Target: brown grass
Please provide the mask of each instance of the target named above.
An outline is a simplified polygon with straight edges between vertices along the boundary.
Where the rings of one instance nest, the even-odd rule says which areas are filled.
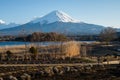
[[[63,44],[63,53],[64,53],[66,57],[73,57],[81,55],[80,54],[80,43],[79,43],[75,41],[71,41],[69,42],[65,42],[67,43]]]
[[[31,44],[32,45],[27,45],[27,47],[25,47],[25,45],[14,46],[10,46],[0,47],[0,53],[4,53],[9,50],[13,53],[20,53],[20,54],[25,52],[25,50],[28,54],[30,52],[28,52],[30,47],[33,46],[38,49],[39,52],[37,53],[42,54],[55,54],[56,56],[56,54],[60,57],[73,57],[81,55],[80,54],[80,43],[79,43],[75,41],[71,41],[67,42],[63,42],[62,44],[53,45],[55,44],[46,46]]]

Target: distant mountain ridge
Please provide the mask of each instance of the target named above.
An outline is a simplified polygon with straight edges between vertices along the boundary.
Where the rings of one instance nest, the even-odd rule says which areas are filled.
[[[7,24],[3,23],[5,24],[0,24],[0,29],[4,29],[14,27],[19,25],[21,24],[11,23]]]
[[[105,27],[100,25],[90,24],[82,22],[71,17],[65,13],[61,11],[57,11],[59,10],[55,11],[54,11],[40,18],[35,19],[25,24],[16,26],[16,27],[5,29],[0,30],[0,32],[1,32],[5,35],[13,35],[26,34],[30,34],[34,32],[54,32],[63,33],[68,35],[72,35],[70,34],[75,35],[77,34],[82,35],[88,35],[99,34]],[[24,30],[24,34],[23,32]]]

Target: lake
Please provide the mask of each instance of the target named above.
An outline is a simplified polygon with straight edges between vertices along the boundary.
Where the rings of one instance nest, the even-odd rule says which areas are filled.
[[[23,42],[11,41],[2,41],[1,43],[0,41],[0,46],[12,46],[23,45],[27,44],[26,45],[32,44],[43,45],[43,46],[56,44],[60,44],[60,42]],[[91,43],[96,42],[94,41],[78,41],[78,42]]]
[[[17,46],[21,45],[25,45],[26,44],[27,45],[32,44],[43,45],[43,46],[55,44],[59,44],[61,42],[23,42],[11,41],[2,41],[4,42],[0,42],[0,46],[15,46],[19,45]]]

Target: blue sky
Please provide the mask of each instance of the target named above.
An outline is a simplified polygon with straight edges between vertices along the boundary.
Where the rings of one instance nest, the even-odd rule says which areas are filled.
[[[23,23],[27,22],[35,17],[43,16],[44,15],[54,10],[63,10],[61,11],[65,12],[71,16],[76,19],[78,19],[84,22],[96,24],[107,26],[111,26],[118,27],[120,28],[120,0],[0,0],[0,18],[8,23],[12,22],[19,23]]]

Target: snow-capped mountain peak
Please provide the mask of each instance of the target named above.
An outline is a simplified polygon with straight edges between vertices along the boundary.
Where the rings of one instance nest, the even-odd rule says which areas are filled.
[[[100,33],[105,27],[100,25],[90,24],[79,21],[74,19],[65,13],[61,11],[55,10],[57,11],[54,11],[42,17],[38,18],[35,19],[25,24],[10,28],[6,29],[4,29],[0,30],[0,32],[4,35],[14,35],[18,36],[20,31],[22,31],[24,29],[26,33],[27,35],[28,33],[28,35],[33,33],[34,32],[52,32],[63,33],[67,35],[95,35]],[[45,25],[40,25],[43,24]],[[52,24],[49,24],[50,23]]]
[[[1,20],[0,19],[0,24],[5,24],[5,21]]]
[[[61,11],[56,10],[54,11],[53,11],[50,13],[40,18],[36,18],[36,19],[31,21],[31,23],[38,23],[39,22],[43,24],[43,23],[47,23],[60,22],[70,22],[77,23],[81,21],[74,19],[65,13]]]

